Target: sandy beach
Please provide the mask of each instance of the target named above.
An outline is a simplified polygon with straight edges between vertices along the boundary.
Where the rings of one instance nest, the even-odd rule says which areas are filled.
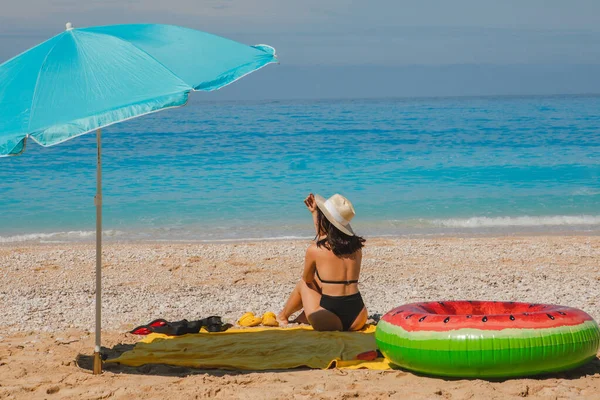
[[[101,376],[92,376],[90,357],[93,347],[94,247],[92,243],[38,244],[18,243],[0,245],[0,300],[2,307],[0,342],[0,398],[71,398],[76,399],[127,398],[164,398],[166,389],[175,398],[279,398],[283,399],[396,398],[596,398],[600,390],[600,363],[598,359],[582,368],[559,375],[491,382],[482,380],[449,380],[419,376],[405,371],[378,372],[374,371],[303,370],[251,373],[195,370],[178,367],[146,366],[135,368],[112,366]],[[600,320],[600,236],[505,236],[498,237],[382,238],[367,240],[360,287],[371,315],[382,314],[395,306],[414,301],[463,299],[524,301],[561,304],[580,308]],[[232,323],[246,311],[260,313],[279,310],[300,274],[307,241],[266,241],[242,243],[106,243],[104,256],[103,343],[111,357],[130,347],[139,338],[122,332],[156,317],[176,320],[218,315]]]

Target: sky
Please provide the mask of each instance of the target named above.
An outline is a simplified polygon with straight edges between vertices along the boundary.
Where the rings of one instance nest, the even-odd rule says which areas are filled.
[[[0,0],[0,63],[63,30],[66,22],[79,26],[148,22],[176,24],[214,33],[249,44],[265,43],[276,47],[281,64],[256,74],[255,82],[241,83],[219,95],[224,98],[386,97],[458,95],[600,93],[600,4],[599,0],[417,0],[413,1],[391,0],[352,1],[346,0],[304,0],[300,1],[254,0]]]

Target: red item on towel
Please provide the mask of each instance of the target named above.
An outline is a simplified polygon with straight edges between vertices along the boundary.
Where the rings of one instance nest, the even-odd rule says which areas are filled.
[[[357,360],[371,361],[375,360],[378,356],[377,351],[373,350],[371,351],[369,351],[358,354],[356,357]]]

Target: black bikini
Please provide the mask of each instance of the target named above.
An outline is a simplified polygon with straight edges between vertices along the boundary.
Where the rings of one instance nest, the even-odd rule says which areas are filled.
[[[360,291],[354,294],[345,296],[331,296],[322,294],[320,306],[336,315],[341,320],[343,329],[344,331],[348,331],[364,307],[364,303]],[[338,281],[330,281],[321,279],[317,269],[316,271],[316,275],[322,283],[331,284],[340,284],[347,285],[355,283],[358,283],[358,280]]]

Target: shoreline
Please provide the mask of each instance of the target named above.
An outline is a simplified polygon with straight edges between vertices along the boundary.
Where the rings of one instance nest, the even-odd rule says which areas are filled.
[[[391,234],[369,235],[362,236],[369,240],[408,239],[406,240],[458,238],[468,239],[475,238],[496,238],[541,237],[600,237],[600,230],[585,231],[581,230],[558,230],[554,231],[525,231],[503,232],[459,232],[437,233]],[[234,244],[270,242],[303,242],[312,241],[314,237],[310,236],[255,237],[241,238],[205,239],[145,239],[115,239],[109,236],[103,235],[103,245],[120,244],[216,244]],[[34,239],[28,240],[2,241],[3,237],[0,234],[0,247],[47,245],[61,245],[72,244],[77,245],[82,244],[95,245],[95,235],[89,238],[78,240],[65,240],[61,241],[39,240]],[[10,236],[8,237],[27,236],[28,234]]]
[[[600,235],[600,215],[592,214],[570,215],[543,215],[539,216],[525,215],[488,217],[484,216],[435,218],[381,219],[375,220],[364,218],[355,226],[355,230],[361,237],[384,238],[459,237],[501,236],[578,235]],[[105,224],[102,238],[108,242],[153,242],[204,243],[264,241],[297,239],[302,240],[310,238],[314,230],[310,222],[305,219],[282,222],[273,219],[268,222],[261,220],[256,222],[242,221],[232,226],[212,222],[157,226],[134,225],[112,227]],[[85,228],[60,230],[49,228],[0,229],[0,244],[45,242],[56,243],[73,243],[94,241],[96,234],[92,220]]]

